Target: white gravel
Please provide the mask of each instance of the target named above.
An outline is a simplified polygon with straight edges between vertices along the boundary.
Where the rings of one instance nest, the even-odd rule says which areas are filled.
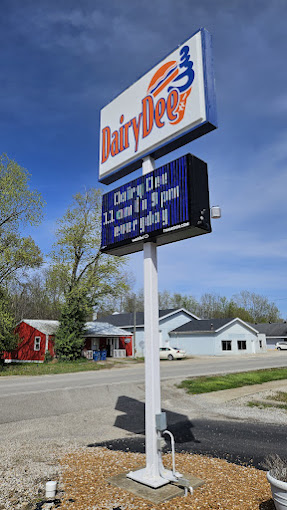
[[[31,441],[9,441],[1,443],[1,453],[0,476],[1,481],[0,492],[0,510],[31,510],[35,508],[36,502],[41,500],[45,495],[45,486],[47,481],[52,480],[59,480],[60,473],[59,460],[65,453],[74,449],[73,445],[61,444],[54,444],[50,442],[36,441],[32,443]]]
[[[241,419],[246,421],[270,423],[271,424],[286,424],[287,416],[287,411],[282,409],[267,407],[263,408],[247,406],[249,402],[257,402],[268,399],[273,396],[276,392],[271,390],[268,390],[254,394],[245,396],[229,402],[222,406],[221,411],[224,415],[226,417]]]

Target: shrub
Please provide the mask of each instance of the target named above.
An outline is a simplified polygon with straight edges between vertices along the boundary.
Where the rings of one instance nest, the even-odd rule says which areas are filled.
[[[262,466],[266,468],[270,472],[271,476],[278,480],[285,482],[287,482],[287,460],[282,458],[277,454],[270,454],[265,460],[262,464]]]

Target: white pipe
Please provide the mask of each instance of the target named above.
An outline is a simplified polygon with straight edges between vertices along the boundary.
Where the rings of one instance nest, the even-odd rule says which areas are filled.
[[[46,498],[50,498],[51,499],[55,498],[56,493],[56,489],[57,483],[56,481],[48,481],[46,484]]]
[[[172,457],[172,472],[175,477],[176,477],[175,464],[175,443],[173,434],[170,431],[166,430],[162,432],[164,433],[162,434],[167,434],[169,435],[171,439]]]

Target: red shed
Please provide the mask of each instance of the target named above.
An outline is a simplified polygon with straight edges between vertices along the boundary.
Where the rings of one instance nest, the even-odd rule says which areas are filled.
[[[22,361],[33,362],[44,362],[45,354],[48,350],[54,357],[54,336],[57,330],[59,323],[58,321],[48,320],[34,320],[24,319],[16,326],[15,331],[19,336],[19,340],[18,349],[10,353],[4,353],[5,362],[18,362]]]

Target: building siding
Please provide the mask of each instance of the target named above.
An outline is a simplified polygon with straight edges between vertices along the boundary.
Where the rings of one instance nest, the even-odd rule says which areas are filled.
[[[172,335],[173,340],[172,341],[179,348],[185,350],[187,354],[194,355],[207,355],[226,356],[248,354],[266,352],[266,342],[265,335],[259,335],[246,327],[240,322],[234,322],[227,326],[219,332],[209,333],[188,334],[178,333],[174,336]],[[222,351],[222,341],[231,341],[231,350]],[[246,349],[241,351],[238,347],[238,341],[246,341]],[[259,343],[260,339],[262,343],[262,349]]]
[[[171,343],[174,340],[168,335],[171,331],[193,320],[191,316],[182,311],[180,311],[165,318],[161,318],[159,321],[159,328],[160,346],[172,346]],[[145,340],[144,331],[144,327],[139,327],[139,325],[136,329],[135,348],[136,349],[135,354],[136,357],[144,357]],[[128,331],[133,332],[133,327],[128,327],[120,326]]]
[[[4,357],[6,360],[43,362],[45,358],[46,340],[46,335],[40,331],[32,327],[25,322],[21,322],[15,329],[15,333],[19,335],[19,340],[18,349],[10,353],[4,353]],[[53,341],[52,336],[49,336],[48,341],[48,347],[53,357],[54,354]],[[35,351],[34,348],[35,337],[39,337],[41,338],[39,351]]]
[[[193,320],[191,316],[182,311],[180,311],[175,314],[169,317],[160,320],[159,325],[159,330],[161,333],[160,338],[161,336],[161,346],[163,347],[168,346],[172,346],[170,342],[173,340],[170,336],[169,333],[173,330]]]
[[[171,345],[176,347],[179,349],[183,349],[189,355],[215,355],[215,345],[214,338],[210,336],[196,335],[184,335],[179,333],[178,335],[172,336]]]

